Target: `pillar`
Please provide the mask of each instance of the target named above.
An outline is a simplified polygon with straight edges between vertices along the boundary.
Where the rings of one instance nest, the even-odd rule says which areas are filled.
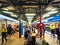
[[[20,39],[22,34],[23,36],[23,23],[21,22],[22,16],[23,15],[19,15],[18,17],[19,21],[19,37]]]
[[[6,23],[6,29],[7,27],[7,19],[5,19]]]

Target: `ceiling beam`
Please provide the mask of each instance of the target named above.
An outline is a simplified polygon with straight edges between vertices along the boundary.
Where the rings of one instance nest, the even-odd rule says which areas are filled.
[[[36,4],[32,3],[16,3],[15,6],[36,6],[47,5],[49,3],[47,3],[43,4],[45,3],[39,4],[41,3],[34,3]]]

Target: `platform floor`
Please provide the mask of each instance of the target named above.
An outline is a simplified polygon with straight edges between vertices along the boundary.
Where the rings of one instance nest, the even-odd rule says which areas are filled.
[[[25,39],[23,38],[19,38],[17,32],[16,34],[12,36],[12,37],[8,39],[7,43],[3,44],[6,45],[23,45],[25,41]],[[59,45],[57,43],[57,39],[50,36],[50,35],[46,33],[45,36],[45,40],[51,45]],[[1,39],[0,42],[1,43]],[[0,45],[1,45],[2,44],[0,44]]]

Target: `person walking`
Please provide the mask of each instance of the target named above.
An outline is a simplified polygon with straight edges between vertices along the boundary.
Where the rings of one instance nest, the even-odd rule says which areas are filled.
[[[44,39],[45,35],[45,27],[43,23],[41,21],[39,24],[40,34],[40,38],[42,38],[42,35]]]
[[[55,37],[55,27],[52,23],[50,26],[51,36]]]
[[[28,36],[27,32],[30,31],[29,27],[27,25],[25,28],[25,36],[24,34],[25,38],[26,40],[28,37]]]
[[[56,28],[57,39],[57,43],[58,41],[60,45],[60,24],[59,24],[57,30]]]
[[[2,45],[4,44],[4,38],[7,43],[7,37],[6,39],[7,35],[7,27],[6,29],[5,24],[2,24],[1,30],[2,34]]]
[[[12,28],[10,23],[7,28],[8,35],[11,37],[13,29]]]

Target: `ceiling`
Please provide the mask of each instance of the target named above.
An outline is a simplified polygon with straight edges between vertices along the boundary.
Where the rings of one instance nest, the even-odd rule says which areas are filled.
[[[15,19],[18,20],[18,17],[22,15],[22,18],[24,21],[26,21],[26,22],[30,22],[30,23],[37,19],[36,18],[37,16],[42,16],[45,19],[48,18],[57,14],[57,13],[60,13],[59,9],[60,10],[60,5],[59,4],[60,4],[60,0],[0,0],[0,14],[2,14]],[[50,14],[51,12],[53,12],[53,14]],[[56,12],[53,12],[55,10]],[[46,17],[47,14],[48,16]],[[51,9],[54,9],[54,10]],[[58,11],[58,12],[57,12]]]

